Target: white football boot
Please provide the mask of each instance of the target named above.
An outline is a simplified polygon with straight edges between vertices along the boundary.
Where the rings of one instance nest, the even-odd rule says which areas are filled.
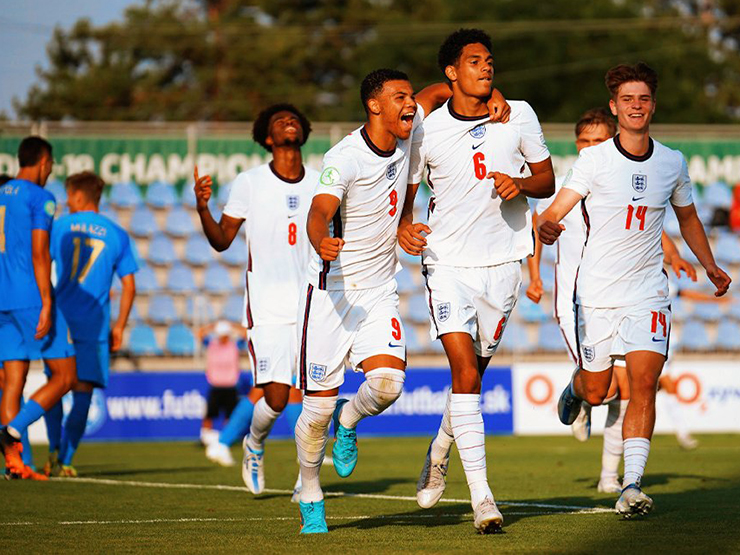
[[[618,479],[614,477],[615,478],[601,478],[597,486],[597,491],[600,493],[621,493],[622,487]]]
[[[211,461],[226,467],[230,467],[235,465],[235,462],[233,458],[229,447],[228,446],[217,441],[208,445],[206,449],[206,457]]]
[[[477,531],[481,534],[488,534],[500,531],[503,521],[503,517],[492,498],[486,497],[474,508],[474,525]]]
[[[584,442],[589,439],[591,431],[591,406],[584,402],[581,406],[580,412],[571,426],[573,436],[579,441]]]
[[[254,451],[248,447],[247,442],[248,436],[244,436],[243,443],[244,454],[242,468],[242,477],[245,484],[250,492],[256,495],[262,493],[265,485],[264,472],[264,450]]]
[[[646,515],[653,509],[653,500],[643,492],[639,486],[635,484],[630,484],[622,490],[621,494],[615,505],[615,512],[628,519],[638,515]]]
[[[446,488],[446,477],[449,460],[449,455],[442,461],[434,463],[431,458],[431,444],[430,444],[422,471],[417,484],[417,502],[420,507],[427,509],[436,505],[441,498]]]

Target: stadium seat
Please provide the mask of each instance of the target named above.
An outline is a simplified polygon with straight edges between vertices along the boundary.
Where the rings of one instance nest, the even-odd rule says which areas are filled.
[[[713,208],[719,208],[730,209],[732,204],[732,191],[725,181],[716,181],[704,188],[702,199],[704,204]]]
[[[719,350],[734,351],[740,351],[740,326],[737,322],[726,320],[719,324],[717,331],[717,338],[715,344],[715,348]]]
[[[679,342],[679,349],[691,351],[705,351],[710,350],[711,346],[704,324],[696,320],[688,320],[683,326]]]
[[[677,322],[682,322],[686,320],[691,316],[693,309],[693,304],[678,297],[671,301],[672,321]]]
[[[424,294],[416,294],[411,296],[407,300],[407,305],[403,318],[407,319],[411,322],[420,323],[429,323],[429,306],[427,298]]]
[[[186,299],[184,319],[185,321],[199,325],[204,325],[215,320],[215,312],[208,298],[204,296],[199,295],[195,297],[190,297]]]
[[[150,209],[144,205],[140,205],[135,208],[132,214],[129,222],[128,229],[134,237],[139,237],[148,238],[155,234],[159,229],[154,215]]]
[[[559,327],[555,322],[547,322],[540,325],[538,332],[538,345],[539,349],[548,352],[556,352],[565,351],[566,347]]]
[[[139,189],[133,182],[127,182],[125,183],[117,183],[112,186],[109,201],[111,205],[117,208],[131,208],[142,203],[142,197]]]
[[[160,182],[154,182],[147,187],[145,199],[147,204],[153,208],[160,209],[169,208],[175,205],[177,201],[176,194],[174,186],[168,183]]]
[[[169,265],[177,261],[178,258],[175,252],[173,243],[170,238],[165,235],[160,233],[153,236],[149,244],[149,247],[147,259],[149,263],[156,265]]]
[[[110,207],[100,208],[99,213],[115,223],[120,225],[120,223],[117,212]]]
[[[147,294],[156,293],[160,289],[154,269],[144,264],[139,266],[139,270],[134,274],[137,294]],[[114,281],[114,287],[118,290],[120,290],[120,280],[116,277]]]
[[[116,296],[115,298],[111,298],[110,309],[110,320],[112,325],[118,317],[120,312],[120,297]],[[134,324],[140,323],[142,320],[138,310],[138,306],[135,301],[130,312],[128,321],[129,325]]]
[[[407,353],[412,354],[419,354],[428,350],[420,341],[416,330],[412,325],[407,325],[404,329],[406,336],[406,345]]]
[[[185,261],[189,264],[195,266],[203,266],[213,261],[214,259],[214,251],[203,234],[197,233],[193,233],[188,239],[185,246]]]
[[[230,266],[246,267],[247,261],[247,249],[245,241],[240,234],[236,236],[229,248],[221,253],[221,261]]]
[[[218,189],[217,198],[217,202],[218,206],[223,207],[225,206],[228,200],[230,192],[231,187],[231,183],[226,183],[220,185]]]
[[[533,302],[522,292],[518,301],[516,311],[522,321],[530,323],[544,322],[551,318],[545,312],[541,305]]]
[[[151,323],[157,325],[170,324],[178,319],[177,311],[173,299],[168,295],[159,294],[154,296],[150,300],[147,315],[147,320]]]
[[[205,272],[203,288],[209,293],[222,294],[230,293],[234,291],[234,287],[232,283],[228,272],[224,266],[214,262],[207,267]]]
[[[680,278],[675,278],[675,273],[674,275],[671,270],[670,279],[673,285],[677,287],[679,291],[682,290],[700,290],[703,286],[702,282],[707,280],[700,275],[702,274],[698,274],[698,278],[696,282],[692,280],[683,273],[682,273]]]
[[[171,355],[176,356],[192,356],[195,348],[195,338],[190,328],[182,324],[177,324],[170,327],[167,333],[165,350]]]
[[[730,304],[727,314],[735,320],[740,321],[740,299],[734,299]]]
[[[711,302],[694,302],[694,310],[692,316],[695,318],[705,322],[717,322],[722,319],[723,315],[720,307],[717,303]]]
[[[138,325],[132,328],[128,344],[129,351],[134,355],[138,356],[153,355],[161,355],[162,351],[157,344],[154,331],[150,326],[144,325]]]
[[[196,204],[196,198],[194,190],[194,183],[185,183],[182,189],[180,199],[181,204],[187,208],[195,208]]]
[[[196,232],[190,213],[182,207],[175,205],[167,214],[164,230],[167,234],[173,237],[186,237],[192,233]]]
[[[733,233],[722,233],[715,244],[713,251],[717,262],[721,264],[740,264],[740,237]]]
[[[413,293],[421,291],[421,287],[415,283],[410,270],[404,267],[395,276],[397,283],[397,290],[399,294]]]
[[[166,289],[175,294],[188,294],[196,292],[197,289],[194,277],[191,269],[179,263],[175,263],[170,269],[166,281]]]
[[[48,181],[44,188],[48,191],[53,194],[56,201],[58,207],[66,205],[67,196],[66,191],[64,184],[60,181],[55,179]]]
[[[243,318],[244,304],[244,299],[243,295],[234,294],[229,296],[224,304],[221,314],[221,318],[225,319],[232,322],[241,323]]]
[[[540,266],[540,276],[543,283],[543,287],[544,291],[548,292],[552,292],[554,290],[555,282],[555,270],[553,264],[546,263],[542,262]]]
[[[527,331],[525,327],[515,322],[510,321],[506,327],[499,348],[507,352],[524,353],[533,351],[533,347],[529,339]]]

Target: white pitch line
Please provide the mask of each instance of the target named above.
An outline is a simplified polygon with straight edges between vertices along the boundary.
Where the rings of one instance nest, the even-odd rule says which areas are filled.
[[[243,486],[235,486],[211,484],[166,483],[77,477],[79,478],[53,478],[52,481],[61,481],[75,483],[87,483],[107,485],[142,487],[171,489],[198,489],[247,492],[247,488]],[[530,502],[497,501],[497,505],[516,507],[528,507],[544,509],[551,509],[561,511],[574,511],[578,514],[603,513],[610,513],[614,510],[603,507],[588,507],[573,505],[565,505]],[[325,492],[326,497],[354,497],[358,498],[403,501],[411,501],[416,502],[416,497],[410,496],[399,496],[380,494],[341,492]],[[293,490],[268,489],[264,489],[264,493],[291,495]],[[444,498],[439,502],[452,503],[470,503],[469,499]]]

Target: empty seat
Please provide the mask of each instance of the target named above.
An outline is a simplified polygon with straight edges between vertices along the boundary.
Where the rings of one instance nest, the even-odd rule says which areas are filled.
[[[153,293],[159,290],[159,285],[154,271],[151,267],[141,264],[138,271],[134,274],[137,294],[148,294]],[[112,288],[117,291],[121,291],[121,282],[117,275],[114,276]]]
[[[736,320],[740,321],[740,299],[736,299],[732,301],[728,310],[728,315]]]
[[[199,296],[187,298],[185,308],[184,320],[191,323],[195,323],[199,325],[203,325],[207,323],[215,320],[215,313],[212,305],[206,296],[198,295]]]
[[[243,321],[244,307],[244,299],[243,295],[234,294],[229,296],[224,304],[221,314],[221,318],[225,319],[232,322],[240,323]]]
[[[58,207],[61,206],[65,206],[67,198],[66,190],[64,184],[57,180],[48,181],[44,188],[48,191],[53,194],[56,201]]]
[[[111,297],[110,310],[110,319],[112,324],[118,317],[120,312],[120,297],[116,296],[115,298]],[[135,324],[141,322],[141,318],[138,310],[138,306],[135,301],[130,311],[128,321],[129,324]]]
[[[110,207],[100,208],[99,213],[115,223],[120,225],[120,223],[117,212]]]
[[[429,305],[426,296],[422,294],[418,294],[409,296],[405,313],[403,316],[412,322],[421,323],[425,323],[429,322]]]
[[[148,205],[158,209],[173,207],[177,202],[175,189],[171,184],[162,182],[154,182],[147,187],[145,200]]]
[[[418,334],[413,326],[406,325],[404,330],[406,334],[406,345],[407,353],[412,354],[418,354],[427,351],[426,346],[420,342]]]
[[[715,348],[721,350],[736,351],[740,350],[740,325],[736,322],[727,320],[720,323],[717,330],[717,338],[715,344]]]
[[[397,289],[399,294],[412,293],[421,291],[421,286],[416,284],[410,271],[404,267],[396,275]]]
[[[245,240],[239,235],[236,236],[229,248],[221,253],[221,261],[230,266],[238,266],[242,267],[247,265],[247,249]]]
[[[195,292],[197,289],[194,277],[191,269],[179,263],[175,263],[170,269],[166,281],[166,289],[173,293],[180,294],[187,294]]]
[[[736,235],[732,233],[722,233],[719,237],[713,249],[717,262],[724,264],[740,264],[740,238]]]
[[[521,295],[517,304],[517,312],[519,316],[524,322],[533,323],[547,321],[550,317],[545,312],[541,305],[533,302],[525,295]]]
[[[190,328],[182,324],[177,324],[172,326],[168,329],[165,348],[168,353],[174,356],[189,356],[193,355],[195,346],[195,338]]]
[[[167,214],[164,230],[168,235],[175,237],[187,237],[192,233],[196,232],[190,213],[181,206],[174,206]]]
[[[195,233],[189,237],[185,246],[185,261],[189,264],[195,266],[202,266],[214,261],[214,251],[203,234]]]
[[[132,328],[128,344],[130,353],[137,356],[152,355],[158,355],[162,354],[161,350],[157,344],[153,328],[146,325],[137,325]]]
[[[711,301],[709,302],[698,302],[694,303],[693,317],[706,322],[717,322],[723,317],[722,311],[719,305]]]
[[[231,188],[232,183],[226,183],[219,186],[218,190],[217,199],[217,204],[222,207],[225,206],[228,201],[229,196]]]
[[[693,305],[689,302],[682,299],[679,297],[671,301],[671,306],[672,320],[676,322],[682,322],[689,318],[692,313]]]
[[[540,325],[538,332],[538,345],[539,349],[548,352],[554,352],[565,351],[566,348],[563,339],[559,326],[553,322],[547,322]]]
[[[679,341],[679,345],[681,349],[691,351],[706,351],[710,349],[711,345],[704,324],[696,320],[689,320],[684,324]]]
[[[117,183],[112,186],[109,201],[114,207],[121,208],[131,208],[142,203],[141,193],[138,187],[133,182],[127,182],[125,183]]]
[[[128,228],[131,234],[136,237],[150,237],[158,231],[158,228],[155,217],[151,210],[147,207],[142,205],[136,207],[132,213]]]
[[[195,208],[196,204],[196,198],[194,190],[194,183],[186,183],[183,187],[181,192],[180,201],[182,205],[188,208]]]
[[[702,199],[704,204],[713,208],[724,208],[730,210],[732,203],[732,191],[724,181],[715,181],[706,187],[703,192]]]
[[[173,263],[178,259],[174,249],[174,246],[170,238],[163,234],[157,234],[150,240],[147,259],[151,264],[158,265],[169,265]]]
[[[225,267],[217,263],[213,263],[206,268],[203,287],[207,291],[216,294],[223,294],[232,292],[234,288],[228,272]]]
[[[151,323],[159,325],[171,323],[178,319],[177,311],[173,299],[168,295],[163,295],[162,294],[153,296],[150,300],[147,314],[147,318]]]
[[[506,326],[499,347],[500,350],[507,352],[523,353],[532,351],[533,347],[530,341],[526,328],[519,323],[510,321]]]

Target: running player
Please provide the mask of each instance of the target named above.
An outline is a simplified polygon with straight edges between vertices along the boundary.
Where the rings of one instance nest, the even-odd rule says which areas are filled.
[[[511,115],[507,124],[494,124],[488,121],[486,104],[493,87],[493,63],[490,38],[484,31],[463,28],[446,38],[439,51],[439,64],[454,92],[445,106],[429,116],[414,137],[410,179],[398,233],[400,246],[411,255],[422,254],[429,301],[432,340],[441,339],[452,371],[452,387],[437,436],[430,446],[417,488],[417,502],[426,509],[435,505],[443,494],[450,449],[456,442],[471,493],[475,528],[482,533],[497,531],[503,522],[487,480],[483,421],[480,405],[481,377],[500,341],[509,316],[516,302],[521,282],[520,261],[533,253],[531,217],[526,197],[545,198],[553,194],[554,178],[552,164],[536,114],[525,101],[510,101]],[[427,181],[433,193],[429,210],[429,226],[412,222],[414,197],[426,167],[429,172]],[[523,177],[527,166],[532,176]]]
[[[624,419],[624,487],[615,507],[616,512],[628,518],[651,511],[653,502],[639,487],[648,456],[655,419],[655,398],[658,380],[667,355],[671,317],[667,277],[663,269],[661,238],[666,207],[671,204],[678,218],[682,236],[705,269],[719,297],[727,292],[731,279],[715,263],[705,232],[694,207],[686,162],[681,153],[668,148],[649,137],[649,124],[655,110],[656,72],[644,63],[633,65],[618,65],[606,73],[606,84],[611,94],[610,108],[619,121],[620,133],[612,139],[582,151],[553,203],[541,216],[539,234],[543,243],[552,245],[564,229],[560,221],[580,200],[587,229],[587,239],[577,277],[575,295],[576,309],[578,370],[559,400],[559,417],[564,424],[571,424],[577,416],[584,401],[592,405],[600,404],[606,398],[611,380],[613,359],[625,358],[630,384],[630,399]]]
[[[245,226],[248,257],[243,325],[248,329],[248,347],[252,362],[253,384],[265,394],[254,405],[253,412],[249,410],[250,399],[242,399],[232,415],[227,437],[223,434],[210,452],[211,458],[229,463],[224,453],[250,416],[249,435],[244,438],[244,460],[242,476],[250,492],[257,495],[264,490],[264,442],[278,417],[289,402],[300,402],[300,392],[294,388],[297,332],[296,327],[299,291],[304,279],[309,256],[309,246],[304,226],[318,175],[316,171],[303,165],[301,148],[308,138],[311,127],[305,116],[291,104],[276,104],[262,111],[253,125],[253,139],[273,155],[273,161],[239,174],[233,184],[219,223],[214,220],[208,208],[212,183],[210,176],[199,177],[195,169],[197,209],[205,234],[213,248],[220,252],[229,247],[244,222]]]
[[[0,359],[3,363],[5,380],[0,410],[0,416],[3,426],[0,430],[0,446],[6,461],[6,467],[14,476],[46,478],[31,472],[21,461],[21,437],[30,424],[37,420],[73,386],[76,380],[74,352],[64,317],[53,301],[49,240],[56,204],[53,195],[43,189],[52,170],[52,145],[40,137],[30,136],[21,141],[18,152],[20,169],[16,178],[0,187],[0,307]],[[51,374],[49,381],[35,392],[21,409],[20,403],[30,360],[45,358]]]
[[[92,172],[86,171],[68,177],[65,183],[70,214],[60,218],[55,222],[51,238],[51,253],[56,269],[55,298],[68,324],[74,346],[77,363],[77,382],[73,389],[73,403],[62,427],[63,413],[61,400],[45,413],[50,455],[45,470],[47,475],[71,477],[78,476],[72,461],[85,430],[94,388],[106,388],[109,376],[109,352],[117,352],[122,347],[123,334],[135,296],[135,273],[138,267],[131,248],[129,235],[120,226],[98,213],[100,199],[105,185],[102,179]],[[110,326],[110,291],[115,273],[121,280],[121,294],[119,314],[114,324]]]

